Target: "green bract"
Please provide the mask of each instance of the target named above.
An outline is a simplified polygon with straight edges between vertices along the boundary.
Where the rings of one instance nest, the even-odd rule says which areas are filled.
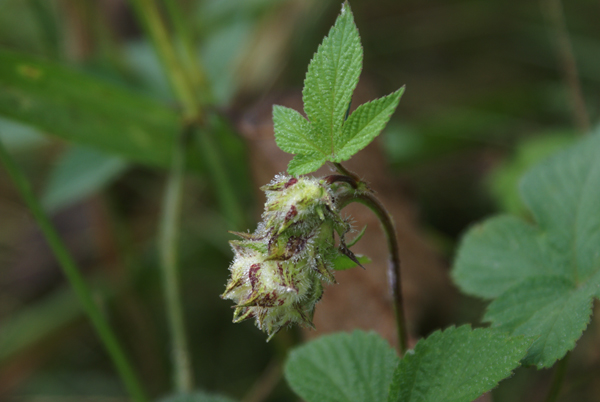
[[[339,216],[332,187],[324,180],[306,177],[297,179],[289,176],[281,175],[262,188],[267,194],[263,219],[254,233],[236,233],[242,240],[231,241],[235,256],[230,268],[231,278],[222,297],[235,301],[234,323],[254,317],[258,327],[267,333],[270,339],[281,327],[295,323],[311,327],[314,309],[323,292],[322,282],[335,283],[333,272],[334,264],[340,255],[335,243],[334,232],[338,233],[342,245],[344,235],[350,228],[349,224]],[[344,247],[345,254],[351,253]]]
[[[304,110],[308,120],[295,110],[277,105],[273,107],[273,120],[277,145],[286,152],[296,154],[288,167],[288,173],[295,175],[310,173],[318,169],[327,161],[340,162],[348,159],[369,144],[382,130],[395,110],[403,92],[403,88],[389,95],[360,106],[348,117],[352,94],[358,82],[362,66],[363,53],[359,35],[349,5],[345,3],[339,16],[309,65],[304,84],[303,94]]]

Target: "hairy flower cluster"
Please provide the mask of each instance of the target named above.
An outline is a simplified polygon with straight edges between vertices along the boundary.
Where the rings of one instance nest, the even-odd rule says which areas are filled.
[[[267,195],[263,220],[254,233],[234,233],[242,239],[230,242],[235,255],[230,267],[231,277],[221,298],[232,300],[236,303],[233,322],[238,322],[255,317],[257,326],[269,335],[268,340],[283,327],[295,323],[313,328],[312,319],[315,306],[324,292],[322,282],[335,283],[333,272],[333,260],[339,255],[334,236],[335,230],[343,237],[350,225],[341,218],[335,207],[335,199],[331,188],[326,181],[310,177],[296,178],[279,174],[272,182],[261,188]]]

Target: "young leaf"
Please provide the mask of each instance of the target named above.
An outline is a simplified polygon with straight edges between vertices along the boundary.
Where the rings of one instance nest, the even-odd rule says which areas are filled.
[[[308,68],[304,84],[303,94],[304,110],[318,135],[315,139],[319,148],[325,150],[327,154],[334,155],[336,136],[340,136],[343,121],[361,72],[363,53],[358,31],[353,19],[353,15],[348,4],[344,3],[340,14],[331,30],[318,49]]]
[[[394,350],[378,335],[357,330],[352,333],[341,333],[325,336],[299,347],[292,351],[285,365],[285,376],[292,389],[301,397],[308,402],[349,402],[384,401],[386,397],[394,369],[398,363],[398,359]]]
[[[336,162],[340,162],[348,159],[369,144],[383,129],[394,112],[404,91],[404,87],[389,95],[362,105],[355,110],[344,124],[342,131],[342,135],[336,142]]]
[[[327,152],[319,147],[317,136],[311,124],[297,111],[286,107],[274,105],[273,110],[273,119],[276,141],[279,148],[286,152],[298,154],[309,154],[316,153],[327,157]]]
[[[537,337],[524,362],[542,367],[549,367],[573,348],[589,322],[593,297],[600,297],[600,201],[600,133],[596,133],[573,147],[537,165],[525,175],[521,183],[521,195],[536,220],[535,227],[516,218],[504,216],[490,219],[469,231],[462,242],[453,271],[453,279],[467,293],[492,300],[484,319],[511,333]]]
[[[326,158],[318,154],[314,153],[312,154],[297,154],[290,162],[288,166],[288,171],[291,175],[298,176],[298,175],[310,173],[319,169],[327,160]]]
[[[359,35],[349,6],[347,2],[342,5],[342,10],[334,25],[310,62],[304,84],[303,95],[304,108],[308,121],[297,112],[281,106],[275,106],[273,110],[273,119],[277,145],[283,150],[296,155],[288,167],[288,172],[293,175],[305,174],[315,171],[327,161],[338,162],[348,159],[371,142],[385,126],[398,104],[403,88],[385,97],[362,105],[348,118],[348,113],[352,98],[352,94],[357,84],[362,67],[363,54]]]
[[[452,327],[442,332],[436,331],[426,339],[419,341],[413,351],[406,354],[395,371],[389,394],[388,402],[470,402],[496,386],[498,382],[511,375],[512,371],[519,366],[520,359],[524,357],[532,341],[522,337],[515,338],[491,329],[478,329],[472,330],[468,325],[457,328]]]

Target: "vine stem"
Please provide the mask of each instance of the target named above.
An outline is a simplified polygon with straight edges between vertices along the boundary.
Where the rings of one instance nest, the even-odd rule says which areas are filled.
[[[11,157],[0,141],[0,159],[41,230],[48,243],[89,318],[98,336],[103,344],[118,372],[128,392],[135,402],[144,402],[148,401],[133,369],[125,353],[110,326],[93,299],[91,290],[87,285],[76,264],[44,210],[36,198],[30,184],[24,174]]]
[[[162,217],[159,232],[159,251],[164,281],[164,291],[170,335],[172,340],[172,350],[173,378],[176,391],[180,393],[187,393],[193,391],[193,371],[189,355],[189,350],[182,304],[178,266],[178,256],[179,226],[181,215],[183,188],[183,182],[185,170],[185,145],[193,126],[187,126],[173,148],[172,163],[163,202]]]
[[[185,165],[185,144],[194,124],[201,124],[202,112],[191,82],[175,51],[160,12],[154,0],[130,0],[138,16],[152,40],[175,94],[183,108],[184,130],[174,138],[171,163],[163,205],[161,222],[159,230],[159,251],[164,281],[164,294],[172,348],[173,379],[175,390],[180,393],[190,392],[193,388],[193,372],[190,359],[181,299],[178,266],[178,236]]]
[[[165,69],[173,90],[183,107],[186,121],[197,120],[201,113],[191,81],[179,60],[177,53],[172,45],[167,29],[162,19],[158,8],[154,0],[130,0],[136,12],[139,19],[143,24],[152,41],[160,59]]]
[[[570,356],[571,352],[568,352],[556,365],[551,385],[547,396],[545,402],[555,402],[559,396],[563,383],[564,378],[567,370],[568,363]]]
[[[366,183],[358,182],[353,185],[353,191],[342,194],[338,199],[339,210],[354,202],[360,203],[368,207],[378,218],[385,234],[390,255],[388,263],[388,275],[394,306],[399,349],[401,356],[404,355],[407,349],[407,339],[406,323],[402,293],[401,278],[401,263],[399,254],[398,241],[392,217],[380,201],[369,191],[360,191],[361,185],[366,187]],[[338,171],[344,175],[333,180],[335,181],[348,182],[347,177],[355,182],[357,176],[337,163],[335,165]]]
[[[167,29],[155,0],[130,0],[138,17],[152,41],[174,93],[182,106],[184,122],[202,128],[208,120],[203,111],[203,104],[198,97],[201,91],[205,92],[204,98],[210,98],[210,89],[201,72],[201,63],[192,55],[184,53],[191,51],[188,44],[182,57],[187,61],[182,61],[172,42]],[[243,227],[244,212],[235,194],[233,183],[227,172],[226,165],[208,129],[197,130],[203,159],[206,163],[208,172],[215,186],[219,203],[222,207],[224,214],[235,228]],[[181,13],[174,2],[168,1],[166,6],[180,40],[187,43],[190,39],[188,34],[184,32],[186,28],[181,19]],[[195,74],[190,75],[193,69]]]
[[[190,80],[193,84],[197,92],[204,95],[207,100],[212,98],[212,93],[207,81],[207,75],[199,61],[193,45],[193,40],[192,35],[186,23],[183,12],[177,0],[163,0],[166,9],[168,13],[181,49],[182,61]]]

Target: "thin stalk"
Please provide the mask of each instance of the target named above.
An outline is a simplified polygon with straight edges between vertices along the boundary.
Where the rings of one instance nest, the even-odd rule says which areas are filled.
[[[201,115],[200,105],[197,100],[191,81],[177,55],[171,41],[166,27],[154,0],[130,0],[137,14],[138,18],[143,24],[152,41],[167,74],[173,90],[183,107],[184,111],[184,116],[186,121],[196,121],[200,119]]]
[[[137,12],[139,19],[143,22],[148,34],[152,39],[176,95],[184,110],[184,119],[186,123],[192,123],[199,127],[203,125],[205,117],[202,112],[200,103],[194,90],[193,80],[188,76],[188,72],[179,58],[171,41],[166,27],[154,0],[131,0]],[[235,228],[240,228],[243,221],[242,209],[238,201],[231,181],[226,173],[227,170],[218,150],[208,132],[199,132],[203,160],[207,161],[209,173],[215,186],[219,200],[223,207],[224,213]]]
[[[185,132],[173,147],[172,165],[167,184],[163,206],[159,237],[160,242],[159,249],[164,279],[164,288],[170,334],[172,341],[172,360],[175,389],[180,393],[185,393],[193,391],[193,373],[189,353],[183,310],[181,300],[180,282],[178,268],[178,239],[183,190],[183,181],[185,169],[185,144],[189,133]]]
[[[564,380],[563,382],[567,369],[568,363],[570,356],[571,352],[568,352],[556,365],[551,385],[547,396],[545,402],[555,402],[559,396]]]
[[[5,167],[19,192],[40,228],[54,254],[89,318],[94,328],[115,366],[128,392],[135,402],[146,402],[147,399],[138,380],[136,375],[114,333],[93,299],[92,292],[86,283],[77,266],[50,220],[37,200],[27,179],[0,142],[0,160]]]
[[[590,132],[590,121],[582,91],[578,73],[577,65],[569,35],[564,15],[563,5],[561,0],[545,0],[548,17],[553,27],[557,45],[557,50],[566,85],[569,89],[573,115],[573,119],[577,128],[584,133]]]
[[[42,42],[44,43],[48,56],[56,60],[61,59],[61,48],[60,31],[54,15],[51,9],[52,4],[49,2],[41,0],[29,0],[29,4],[38,23],[41,35]]]
[[[201,132],[197,135],[198,141],[198,145],[202,153],[208,170],[213,179],[215,186],[219,203],[224,213],[228,220],[228,224],[237,229],[242,228],[244,220],[243,212],[232,186],[218,148],[209,132]]]
[[[206,78],[206,74],[202,68],[202,64],[198,62],[198,56],[193,46],[192,36],[186,23],[182,12],[177,1],[173,0],[163,0],[168,13],[181,49],[182,60],[188,74],[194,86],[197,93],[210,99],[211,96],[209,87]]]
[[[386,238],[388,247],[390,254],[388,264],[388,275],[394,306],[399,347],[401,356],[407,351],[407,341],[406,322],[404,312],[401,281],[401,263],[399,253],[398,242],[394,225],[392,218],[380,201],[370,192],[351,191],[341,196],[338,201],[340,210],[354,202],[360,203],[372,210],[379,220],[383,228]],[[345,169],[340,173],[350,172]],[[355,184],[354,188],[359,187]],[[346,181],[344,180],[335,180],[338,181]]]

